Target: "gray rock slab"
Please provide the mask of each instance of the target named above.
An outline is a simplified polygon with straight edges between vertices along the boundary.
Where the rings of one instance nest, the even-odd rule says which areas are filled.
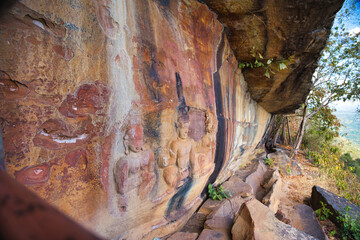
[[[325,233],[324,233],[322,228],[318,221],[317,221],[315,212],[313,210],[310,206],[304,204],[300,204],[296,206],[295,206],[293,211],[289,214],[290,225],[306,233],[319,239],[320,240],[325,240],[327,239]]]
[[[352,218],[356,218],[358,216],[360,219],[360,207],[350,201],[331,192],[325,189],[315,185],[312,189],[311,201],[311,205],[314,210],[316,210],[322,207],[320,202],[323,202],[330,211],[335,214],[329,216],[330,220],[337,224],[337,222],[336,218],[340,215],[344,216],[346,211],[346,208],[349,207],[351,208],[349,212],[349,213]]]

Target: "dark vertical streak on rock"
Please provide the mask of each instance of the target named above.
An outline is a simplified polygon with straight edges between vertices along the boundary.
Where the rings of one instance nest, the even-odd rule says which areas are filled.
[[[186,115],[189,111],[189,107],[187,106],[183,91],[182,81],[180,76],[178,72],[175,73],[176,79],[176,85],[177,93],[179,104],[178,110],[182,113],[180,114]]]
[[[150,98],[157,103],[161,102],[161,97],[158,91],[155,86],[159,85],[159,76],[155,65],[156,61],[154,58],[154,52],[156,52],[156,48],[154,44],[155,41],[154,32],[150,15],[150,5],[148,1],[140,0],[136,0],[136,7],[137,11],[135,12],[136,16],[137,28],[139,39],[138,60],[138,64],[142,67],[144,82]]]
[[[0,170],[5,171],[5,163],[4,154],[3,145],[1,133],[1,128],[0,130]]]
[[[222,65],[222,57],[224,49],[225,43],[225,36],[224,38],[225,33],[223,29],[220,42],[218,48],[216,55],[216,63],[217,71],[219,70]]]
[[[223,165],[226,152],[226,143],[227,145],[226,137],[227,125],[226,120],[224,116],[224,107],[221,85],[221,80],[220,76],[219,71],[222,65],[223,59],[222,60],[225,45],[224,38],[224,31],[223,31],[216,55],[216,61],[217,71],[213,74],[214,86],[215,97],[216,107],[216,113],[218,120],[218,129],[216,139],[215,165],[214,171],[209,178],[207,183],[202,193],[202,195],[206,193],[207,189],[207,185],[214,182],[219,174],[221,170]]]

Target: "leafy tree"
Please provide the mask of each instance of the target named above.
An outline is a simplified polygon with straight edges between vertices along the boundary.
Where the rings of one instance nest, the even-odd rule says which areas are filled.
[[[355,2],[349,8],[341,10],[333,27],[327,44],[318,63],[318,67],[313,75],[313,86],[302,108],[302,119],[293,148],[290,154],[291,158],[296,154],[300,147],[304,134],[306,123],[310,118],[321,115],[320,119],[332,118],[331,110],[328,105],[335,101],[339,101],[360,100],[360,33],[350,33],[345,27],[344,22],[350,11],[356,7]],[[360,21],[358,25],[360,26]]]

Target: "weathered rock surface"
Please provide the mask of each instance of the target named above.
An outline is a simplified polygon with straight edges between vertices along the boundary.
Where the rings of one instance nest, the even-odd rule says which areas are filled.
[[[224,189],[229,190],[233,197],[238,196],[245,197],[249,197],[252,193],[252,189],[250,185],[242,181],[242,179],[234,175],[227,181],[222,184],[224,188]]]
[[[197,239],[199,235],[196,233],[182,232],[178,232],[174,234],[168,238],[166,239],[169,240],[193,240]]]
[[[265,175],[268,170],[265,164],[260,160],[258,160],[258,164],[256,170],[248,176],[246,178],[245,182],[251,186],[252,188],[252,193],[257,197],[255,198],[260,199],[266,194],[265,190],[266,191],[261,185],[262,182],[264,181]]]
[[[295,206],[293,211],[289,214],[290,225],[316,238],[320,240],[326,240],[327,238],[321,226],[318,221],[317,221],[315,212],[314,212],[310,206],[304,204],[300,204],[296,206]]]
[[[260,240],[273,239],[281,239],[285,240],[296,239],[317,239],[309,235],[278,220],[274,215],[274,213],[256,199],[254,199],[245,203],[241,208],[237,216],[236,217],[235,222],[231,230],[232,234],[232,238],[235,240],[250,239]]]
[[[261,202],[267,206],[272,212],[276,213],[278,209],[278,207],[280,203],[281,194],[282,190],[282,182],[280,178],[278,178],[271,186],[269,191],[268,192],[261,200]]]
[[[291,55],[294,59],[287,69],[275,73],[270,79],[265,77],[263,68],[254,68],[244,69],[245,78],[252,96],[258,103],[268,111],[274,113],[295,111],[304,100],[310,90],[312,74],[316,67],[319,56],[326,43],[336,13],[342,5],[343,1],[330,1],[326,0],[320,1],[313,0],[299,1],[269,1],[253,0],[249,1],[227,0],[223,1],[211,0],[202,0],[217,14],[219,19],[224,25],[229,37],[229,41],[236,57],[239,61],[248,62],[253,61],[253,57],[249,54],[253,47],[266,59],[274,58],[278,60],[288,59]]]
[[[220,201],[213,201],[215,207],[212,207],[210,214],[207,217],[207,219],[204,224],[204,229],[210,229],[218,231],[223,233],[225,239],[231,239],[231,229],[233,225],[235,216],[243,203],[250,198],[243,198],[240,193],[235,193],[231,198]],[[231,181],[232,185],[236,184],[236,180],[239,180],[240,186],[243,182],[239,178],[235,178]],[[205,202],[204,206],[207,203]]]
[[[196,233],[200,234],[204,227],[204,224],[207,218],[207,215],[199,211],[196,213],[191,217],[180,231],[181,232]]]
[[[230,47],[222,25],[206,5],[194,0],[186,1],[161,1],[145,0],[105,1],[101,0],[87,1],[61,1],[54,5],[42,0],[37,1],[21,0],[8,12],[3,15],[0,24],[1,57],[0,62],[0,100],[1,130],[4,141],[5,165],[9,174],[85,226],[106,238],[121,238],[136,239],[166,236],[182,227],[202,202],[202,194],[208,182],[223,181],[252,153],[263,134],[270,115],[251,98],[236,59]]]
[[[360,207],[346,199],[335,194],[327,190],[315,185],[312,189],[311,200],[311,205],[314,210],[316,210],[322,207],[321,203],[326,204],[326,208],[328,208],[333,214],[334,215],[329,215],[329,219],[335,223],[337,223],[337,219],[336,219],[339,215],[344,216],[345,216],[347,207],[350,207],[349,214],[352,218],[356,218],[356,217],[360,218]]]
[[[246,182],[250,185],[252,189],[252,193],[253,193],[256,199],[262,202],[267,206],[276,214],[278,206],[279,205],[281,189],[282,185],[280,176],[279,171],[275,169],[269,168],[265,165],[262,159],[262,154],[258,160],[258,164],[256,170],[248,176],[246,178]]]
[[[203,201],[202,193],[209,182],[224,182],[252,153],[263,134],[270,116],[269,111],[286,111],[277,109],[265,110],[252,99],[237,60],[221,24],[206,5],[194,0],[174,1],[142,0],[106,1],[102,0],[86,1],[59,1],[57,5],[44,1],[20,0],[0,21],[0,101],[1,131],[4,141],[5,163],[8,173],[56,207],[105,238],[149,239],[166,236],[182,227]],[[285,96],[289,88],[302,89],[306,82],[290,78],[273,99],[273,89],[264,97],[255,100],[274,104],[280,97],[285,108],[295,105]],[[318,46],[316,39],[306,49],[312,57],[318,53],[312,50]],[[300,60],[288,68],[303,71],[298,65],[313,63]],[[292,48],[277,56],[284,58],[294,54]],[[304,12],[317,13],[316,8],[304,8]],[[302,44],[295,43],[293,47],[308,45],[307,37]],[[277,25],[273,17],[268,26]],[[243,20],[245,24],[253,22],[252,18]],[[257,78],[248,82],[253,88]],[[276,56],[266,51],[266,58]],[[322,43],[322,31],[317,35]],[[328,7],[329,12],[334,12],[333,7]],[[244,53],[249,49],[245,43]],[[252,71],[245,71],[249,77]],[[314,26],[310,19],[307,24]],[[241,200],[241,195],[234,198]]]
[[[200,235],[198,239],[199,240],[230,240],[223,232],[215,230],[208,229],[204,229]]]

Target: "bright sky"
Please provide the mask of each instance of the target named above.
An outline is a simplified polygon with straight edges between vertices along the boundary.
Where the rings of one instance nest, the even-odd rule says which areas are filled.
[[[336,108],[336,111],[341,112],[356,112],[357,108],[360,108],[360,102],[358,101],[355,102],[351,101],[344,102],[342,101],[337,101],[335,102],[330,104],[330,106]]]
[[[346,0],[344,4],[343,11],[344,7],[349,6],[354,3],[356,8],[349,14],[347,20],[346,18],[345,27],[349,32],[351,34],[355,34],[360,32],[360,0]],[[352,102],[354,101],[349,101],[345,102],[341,101],[338,101],[333,103],[332,102],[331,106],[336,108],[337,111],[346,112],[356,112],[356,108],[360,108],[360,101]]]

